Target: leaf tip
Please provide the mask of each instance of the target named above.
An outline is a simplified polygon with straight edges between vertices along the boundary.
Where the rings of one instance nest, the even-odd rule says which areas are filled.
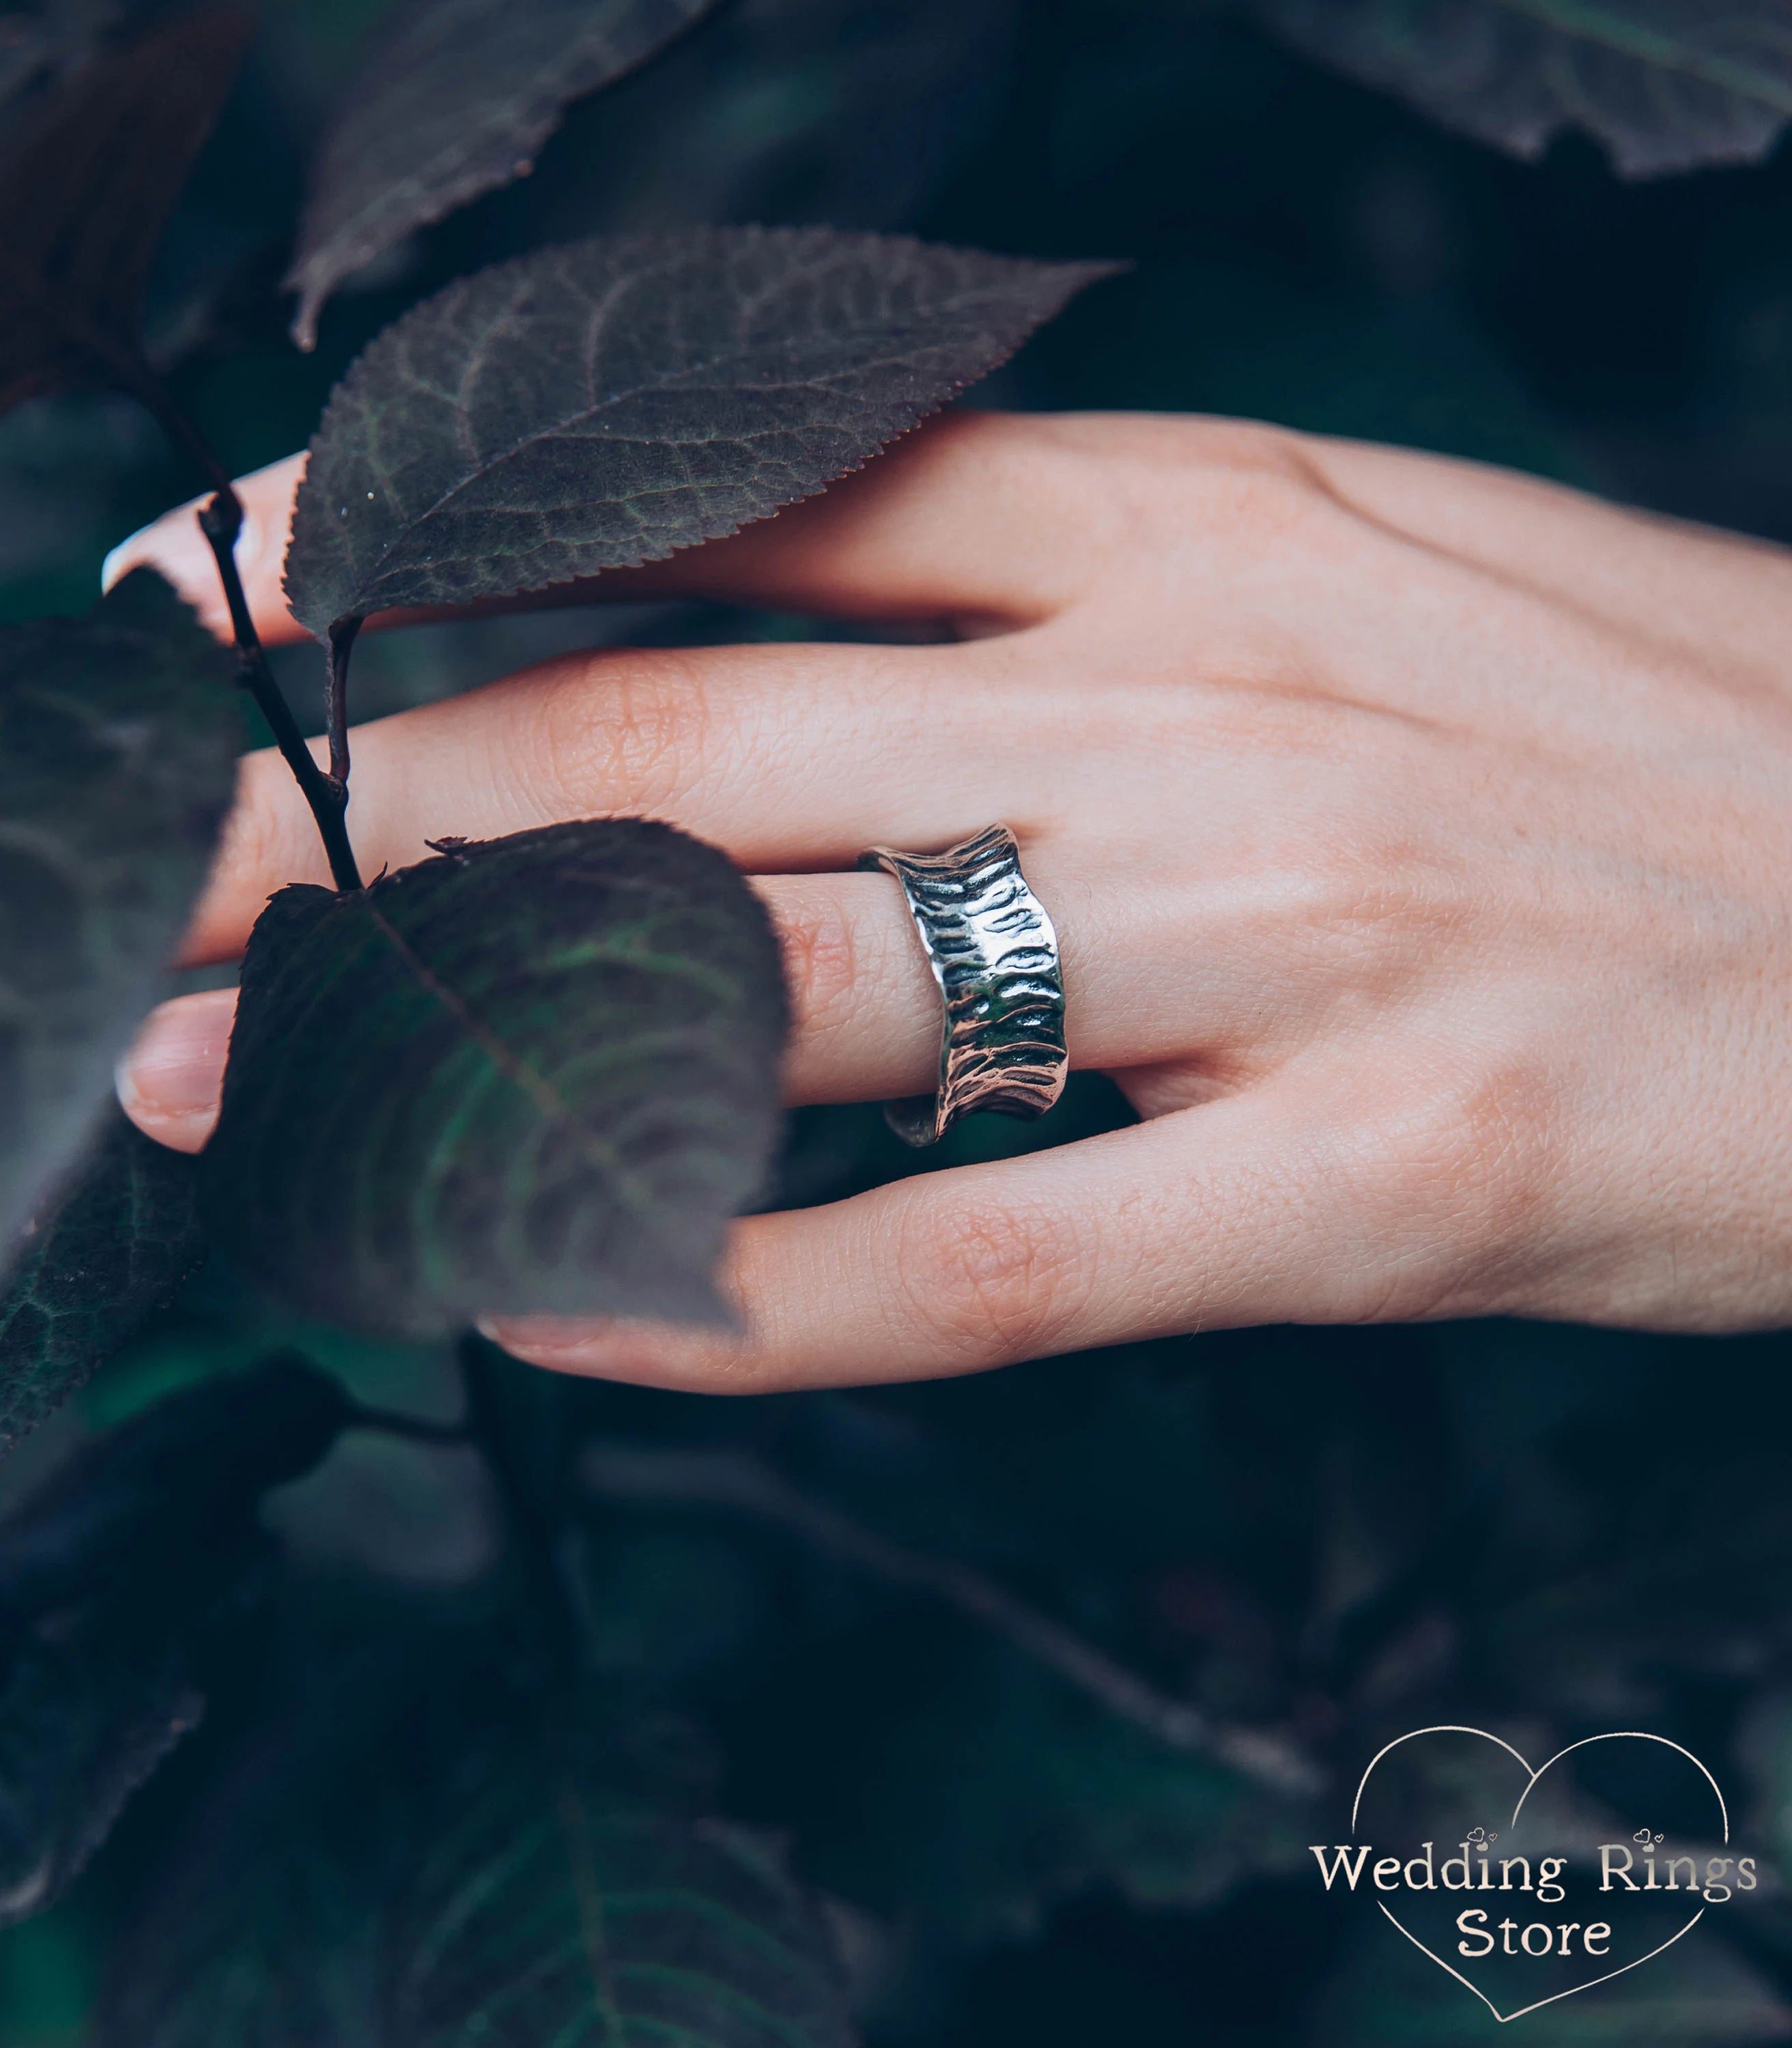
[[[289,336],[293,344],[301,352],[308,354],[314,351],[316,345],[318,319],[324,303],[324,293],[308,287],[302,293],[289,328]]]

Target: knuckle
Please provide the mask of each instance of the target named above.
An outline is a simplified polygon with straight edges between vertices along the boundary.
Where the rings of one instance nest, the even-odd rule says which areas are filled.
[[[903,1309],[925,1332],[941,1357],[966,1366],[1010,1362],[1045,1355],[1062,1346],[1088,1297],[1085,1266],[1075,1232],[1061,1216],[1038,1206],[966,1210],[923,1200],[915,1204],[894,1264],[905,1291]]]
[[[1323,488],[1323,474],[1311,452],[1315,444],[1297,430],[1266,422],[1226,417],[1146,413],[1011,416],[1012,431],[1028,435],[1035,443],[1135,465],[1157,472],[1279,474]]]
[[[239,765],[235,801],[227,817],[217,863],[217,871],[258,888],[273,887],[293,871],[294,848],[307,848],[312,829],[296,785],[279,755],[270,751],[244,756]]]
[[[1208,468],[1200,479],[1210,520],[1248,533],[1255,540],[1271,539],[1288,541],[1303,537],[1321,517],[1330,517],[1336,509],[1308,464],[1266,447],[1251,460]]]
[[[1270,545],[1302,550],[1315,560],[1338,564],[1360,562],[1371,535],[1352,507],[1341,497],[1309,443],[1294,431],[1246,422],[1204,422],[1183,448],[1178,488],[1189,522],[1210,541],[1224,536],[1253,551]]]
[[[853,921],[840,904],[824,899],[806,903],[780,923],[780,937],[792,1009],[801,1031],[817,1035],[834,1032],[848,1023],[862,987],[859,946]]]
[[[1554,1091],[1542,1067],[1529,1061],[1505,1061],[1456,1090],[1453,1108],[1456,1188],[1460,1212],[1470,1229],[1472,1241],[1496,1261],[1532,1235],[1544,1197],[1542,1164],[1554,1150],[1549,1134],[1557,1119],[1553,1104]]]
[[[1301,951],[1321,964],[1335,986],[1386,999],[1436,974],[1439,963],[1451,958],[1478,914],[1472,878],[1424,831],[1375,815],[1372,803],[1356,803],[1313,820],[1308,836],[1270,881]]]
[[[1441,891],[1414,885],[1411,877],[1397,877],[1384,871],[1347,878],[1330,895],[1319,917],[1321,925],[1334,950],[1359,967],[1361,979],[1378,995],[1391,995],[1400,984],[1430,972],[1459,929],[1461,913]]]
[[[1249,475],[1298,484],[1309,493],[1321,487],[1321,474],[1308,452],[1309,444],[1297,432],[1266,422],[1226,420],[1194,423],[1200,432],[1201,452],[1207,467],[1230,468]]]
[[[1166,510],[1173,510],[1185,529],[1209,545],[1216,534],[1239,534],[1256,545],[1268,538],[1304,537],[1318,516],[1336,512],[1336,501],[1322,471],[1293,431],[1249,421],[1141,417],[1123,422],[1106,419],[1092,423],[1097,439],[1048,425],[1042,448],[1057,449],[1066,479],[1085,502],[1103,481],[1123,506],[1135,541],[1173,526]]]
[[[924,430],[929,441],[937,447],[967,449],[979,453],[1049,449],[1056,444],[1049,424],[1038,416],[964,407],[942,413],[927,424]]]
[[[573,816],[582,808],[663,809],[676,803],[695,779],[706,753],[709,714],[706,696],[688,663],[672,655],[603,657],[556,679],[540,694],[534,753],[543,774]]]
[[[1379,1133],[1387,1241],[1405,1250],[1383,1270],[1360,1317],[1363,1321],[1414,1321],[1491,1313],[1511,1305],[1534,1277],[1538,1246],[1550,1241],[1548,1162],[1557,1150],[1550,1134],[1557,1119],[1556,1091],[1546,1069],[1533,1058],[1515,1055],[1442,1076],[1395,1118],[1385,1120]]]

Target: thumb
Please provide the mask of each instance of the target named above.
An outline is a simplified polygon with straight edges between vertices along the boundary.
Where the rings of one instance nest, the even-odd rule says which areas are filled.
[[[152,1011],[118,1070],[117,1091],[122,1109],[145,1135],[172,1149],[192,1154],[203,1148],[218,1119],[227,1053],[237,1000],[236,989],[227,988],[175,997]]]

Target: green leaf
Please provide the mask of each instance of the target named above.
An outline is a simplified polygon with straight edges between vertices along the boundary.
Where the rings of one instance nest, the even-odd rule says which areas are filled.
[[[673,2041],[690,2048],[818,2048],[851,2039],[823,1929],[762,1848],[722,1825],[696,1825],[608,1808],[568,1768],[554,1773],[521,1759],[460,1792],[451,1821],[427,1846],[410,1903],[419,1937],[395,2019],[397,2039],[440,2044],[489,2039],[611,2042]]]
[[[336,390],[312,443],[285,568],[293,613],[320,638],[382,607],[469,603],[642,562],[728,533],[820,490],[1010,355],[1034,328],[1110,266],[1039,263],[824,229],[732,229],[589,242],[543,251],[477,273],[417,307],[370,345]]]
[[[266,1554],[255,1513],[267,1488],[300,1475],[324,1455],[351,1412],[336,1384],[297,1360],[277,1360],[173,1396],[91,1444],[0,1527],[0,1926],[45,1909],[72,1883],[132,1794],[202,1715],[199,1654],[210,1631],[244,1604]]]
[[[0,630],[0,1243],[9,1243],[44,1192],[60,1180],[89,1140],[96,1113],[111,1096],[113,1069],[152,1001],[204,876],[231,793],[242,726],[231,662],[157,575],[145,569],[126,578],[83,619],[46,619]]]
[[[30,110],[0,157],[0,409],[74,382],[132,378],[145,285],[168,217],[230,89],[252,25],[246,14],[227,8],[189,13],[147,33],[130,47],[80,68]]]
[[[1621,173],[1641,177],[1766,157],[1792,113],[1792,49],[1782,0],[1254,0],[1264,21],[1297,48],[1409,102],[1446,125],[1525,157],[1537,157],[1564,129],[1580,127],[1605,143]]]
[[[355,83],[340,101],[314,164],[297,252],[285,284],[301,295],[292,332],[301,349],[314,346],[318,312],[341,280],[460,204],[526,173],[569,103],[611,83],[644,61],[711,8],[716,0],[423,0],[378,40]]]
[[[289,887],[274,898],[250,937],[218,1129],[202,1161],[202,1208],[219,1242],[270,1284],[306,1309],[348,1325],[422,1336],[500,1312],[631,1314],[712,1321],[722,1313],[708,1280],[727,1222],[758,1189],[778,1129],[778,1063],[786,1020],[777,945],[763,907],[722,855],[665,825],[625,820],[566,824],[460,848],[342,898],[316,887]]]
[[[264,1765],[262,1800],[242,1804],[174,1881],[153,1887],[149,1910],[126,1937],[95,2028],[95,2048],[214,2048],[229,2042],[286,2048],[349,2042],[384,2048],[848,2048],[852,2038],[832,1947],[813,1909],[761,1847],[735,1831],[619,1806],[592,1774],[549,1741],[467,1744],[449,1755],[408,1716],[374,1752],[295,1768],[285,1755]]]
[[[203,1262],[207,1243],[197,1216],[197,1169],[194,1161],[144,1138],[120,1111],[109,1119],[99,1141],[65,1190],[27,1224],[22,1248],[0,1290],[0,1447],[11,1443],[37,1425],[125,1343]]]

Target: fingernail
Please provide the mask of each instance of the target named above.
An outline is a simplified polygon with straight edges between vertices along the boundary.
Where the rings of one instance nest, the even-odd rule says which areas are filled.
[[[483,1318],[478,1324],[481,1333],[513,1356],[544,1367],[636,1383],[661,1384],[677,1371],[675,1347],[648,1326],[619,1320],[570,1320],[529,1317]]]
[[[195,1153],[202,1148],[216,1124],[236,998],[234,989],[188,995],[162,1004],[148,1017],[118,1072],[117,1088],[121,1106],[146,1135],[174,1149]]]
[[[596,1359],[612,1355],[630,1344],[628,1325],[612,1320],[572,1320],[537,1317],[501,1317],[480,1319],[476,1327],[488,1340],[516,1355],[544,1360],[551,1356]]]
[[[179,588],[196,588],[211,560],[210,548],[199,527],[196,516],[197,500],[174,510],[130,535],[108,553],[102,566],[102,591],[109,591],[132,569],[145,565],[156,568]]]
[[[130,536],[107,554],[102,566],[101,589],[107,592],[133,569],[146,565],[160,572],[210,624],[227,618],[210,546],[197,524],[198,499],[177,508]],[[246,513],[235,553],[239,575],[247,580],[258,560],[264,542],[262,526],[254,514]]]

